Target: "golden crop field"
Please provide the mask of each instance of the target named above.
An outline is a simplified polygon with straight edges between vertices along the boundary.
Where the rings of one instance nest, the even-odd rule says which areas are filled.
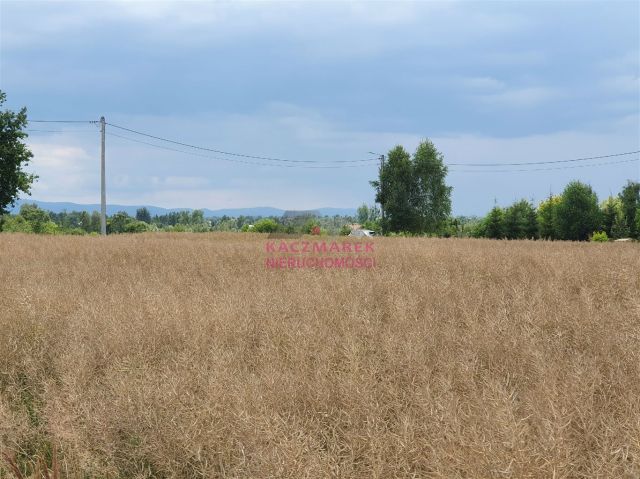
[[[266,269],[265,237],[257,234],[179,234],[123,235],[104,238],[0,234],[0,450],[0,477],[10,478],[10,463],[20,466],[25,477],[36,477],[35,467],[56,460],[62,478],[240,478],[545,477],[640,477],[640,245],[376,237],[373,269]]]

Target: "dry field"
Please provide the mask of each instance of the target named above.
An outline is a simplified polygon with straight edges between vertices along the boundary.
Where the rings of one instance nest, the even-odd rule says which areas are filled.
[[[0,235],[0,451],[26,468],[41,456],[49,463],[55,445],[62,477],[99,478],[286,477],[290,478],[495,477],[640,477],[640,245],[385,238],[375,239],[375,270],[267,270],[264,266],[266,237],[255,234],[185,234],[124,235],[105,238]],[[10,478],[8,462],[0,460],[0,478]]]

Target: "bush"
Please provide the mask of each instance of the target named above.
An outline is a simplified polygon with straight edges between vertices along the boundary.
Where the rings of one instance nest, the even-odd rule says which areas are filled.
[[[278,231],[278,224],[275,220],[268,218],[262,219],[256,222],[252,231],[262,233],[270,233]]]
[[[351,228],[347,225],[343,225],[339,233],[342,236],[347,236],[350,234],[351,230]]]
[[[20,216],[6,216],[3,223],[2,231],[7,232],[33,233],[33,229],[31,225],[24,217]]]
[[[125,224],[124,228],[124,232],[129,233],[140,233],[145,232],[150,230],[150,225],[143,221],[135,220],[131,220]]]
[[[602,231],[597,231],[599,232],[594,232],[590,238],[590,241],[595,242],[608,242],[609,240],[608,236],[607,236],[606,232]]]

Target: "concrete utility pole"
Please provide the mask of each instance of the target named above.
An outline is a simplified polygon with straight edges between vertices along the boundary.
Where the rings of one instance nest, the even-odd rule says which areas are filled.
[[[381,233],[384,234],[383,226],[384,224],[384,207],[382,203],[380,204],[381,218]],[[381,174],[384,168],[385,156],[386,155],[380,155],[380,170],[379,181],[381,182]],[[380,188],[382,188],[382,184],[380,183]]]
[[[105,169],[105,134],[106,124],[104,116],[100,117],[101,133],[101,215],[100,219],[101,223],[101,234],[106,237],[106,192]]]

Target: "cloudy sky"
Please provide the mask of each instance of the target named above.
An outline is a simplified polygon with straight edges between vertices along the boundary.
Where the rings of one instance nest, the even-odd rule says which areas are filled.
[[[444,154],[446,162],[472,165],[450,167],[448,181],[452,187],[455,214],[484,214],[495,202],[504,206],[521,197],[538,201],[575,178],[590,183],[601,197],[618,192],[627,179],[640,180],[640,162],[618,162],[639,157],[633,155],[586,162],[544,165],[548,167],[600,164],[582,168],[514,172],[515,166],[488,168],[472,164],[565,160],[640,150],[640,3],[635,1],[439,2],[123,2],[37,2],[0,0],[0,88],[7,93],[9,108],[27,107],[30,119],[95,120],[104,115],[109,123],[194,145],[246,155],[295,160],[284,162],[228,156],[162,142],[107,126],[108,201],[112,203],[206,208],[273,206],[288,209],[356,206],[374,201],[369,182],[377,173],[376,162],[341,162],[373,158],[368,152],[385,152],[398,143],[413,151],[421,138],[430,138]],[[32,190],[35,200],[99,202],[99,133],[95,124],[32,124],[29,142],[35,155],[32,168],[41,177]],[[158,148],[141,141],[191,153]]]

